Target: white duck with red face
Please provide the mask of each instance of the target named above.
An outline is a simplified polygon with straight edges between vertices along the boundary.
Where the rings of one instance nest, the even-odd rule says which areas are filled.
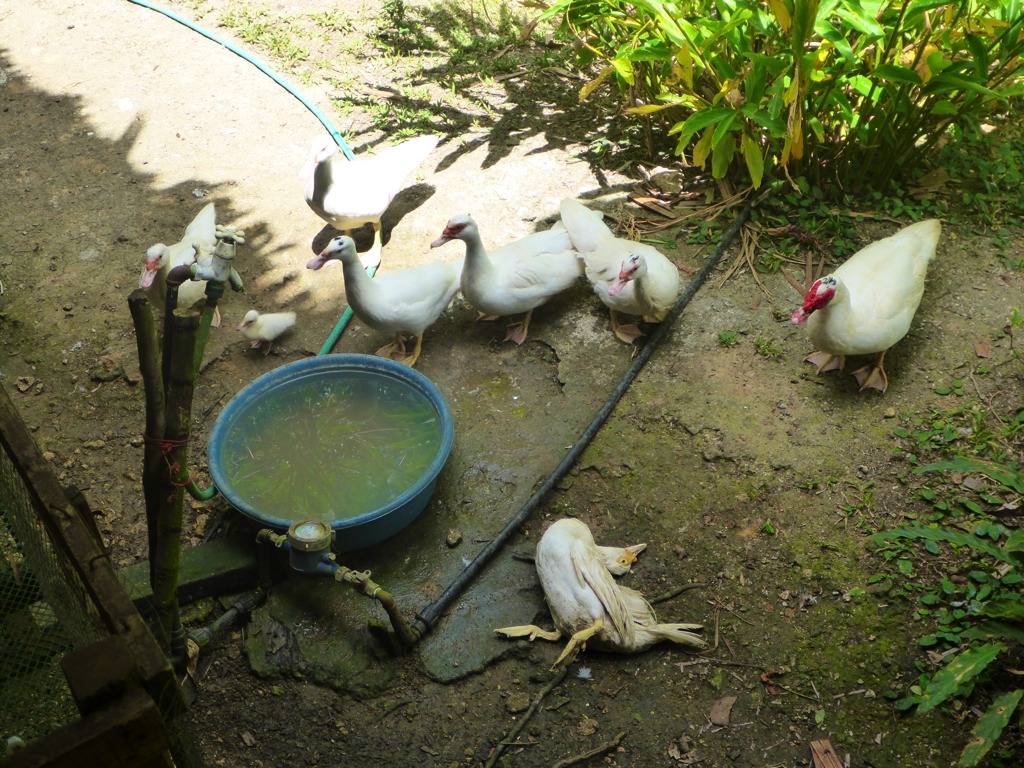
[[[600,211],[593,211],[572,198],[565,198],[560,203],[561,220],[585,266],[585,274],[594,291],[610,311],[612,331],[622,342],[631,343],[643,335],[635,323],[622,324],[619,314],[642,316],[647,322],[660,322],[675,303],[681,283],[679,271],[675,264],[651,245],[616,237],[604,222]]]
[[[171,268],[210,259],[216,246],[216,217],[215,204],[211,202],[204,206],[186,228],[181,240],[169,246],[161,243],[150,246],[146,251],[144,268],[140,276],[140,286],[145,290],[157,316],[161,317],[164,310],[167,287],[166,278]],[[177,306],[184,309],[193,308],[201,309],[201,303],[205,301],[206,281],[188,280],[178,287]],[[213,324],[219,326],[219,312]]]
[[[557,228],[535,233],[507,244],[489,254],[484,247],[475,221],[468,214],[450,218],[441,236],[430,245],[435,248],[456,239],[466,242],[466,254],[461,279],[462,292],[467,301],[485,317],[496,317],[525,313],[523,320],[508,327],[505,340],[520,344],[526,339],[533,309],[570,287],[583,275],[583,267],[565,229]]]
[[[884,239],[874,242],[853,255],[831,274],[818,279],[806,294],[802,306],[793,313],[791,320],[796,325],[806,324],[810,340],[817,351],[805,359],[817,366],[817,373],[843,369],[846,355],[874,355],[871,362],[853,372],[861,389],[874,388],[884,392],[889,384],[882,364],[886,351],[907,334],[923,296],[928,265],[934,257],[941,230],[940,221],[933,219],[913,224]]]

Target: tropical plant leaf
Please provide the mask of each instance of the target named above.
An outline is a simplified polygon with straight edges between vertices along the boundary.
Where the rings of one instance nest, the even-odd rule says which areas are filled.
[[[769,6],[775,16],[780,28],[783,33],[788,33],[792,25],[792,16],[788,7],[782,0],[768,0]]]
[[[996,699],[985,713],[979,718],[972,731],[972,738],[965,747],[960,758],[959,765],[965,768],[972,768],[977,765],[999,738],[1017,707],[1024,693],[1024,688],[1005,693]]]
[[[986,78],[989,66],[989,61],[988,48],[986,42],[982,39],[975,35],[968,35],[964,38],[970,50],[974,68],[974,73],[976,77]]]
[[[711,129],[707,128],[704,132],[700,140],[694,145],[693,152],[693,164],[703,168],[707,159],[711,152],[712,146],[711,142],[713,134]]]
[[[905,538],[945,542],[959,546],[969,547],[988,555],[998,560],[1016,565],[1018,561],[993,542],[982,538],[974,534],[966,533],[943,528],[932,528],[921,526],[906,526],[893,530],[880,532],[872,535],[872,541],[881,546],[895,540]]]
[[[983,615],[996,619],[1001,619],[1011,621],[1020,621],[1024,620],[1024,603],[1018,600],[1008,599],[998,599],[992,600],[985,604],[981,611]]]
[[[741,147],[751,180],[755,189],[759,188],[763,179],[764,161],[760,148],[752,138],[744,132],[741,142]]]
[[[949,460],[937,462],[923,466],[915,470],[916,473],[935,471],[978,472],[1019,493],[1024,493],[1024,475],[1014,467],[1009,467],[964,457],[956,457]]]
[[[905,83],[913,85],[921,85],[922,81],[917,72],[911,69],[897,65],[889,64],[882,64],[872,70],[871,75],[880,79],[889,81]]]
[[[734,136],[730,133],[726,133],[718,143],[713,145],[712,156],[712,176],[715,178],[724,178],[735,153],[736,143]]]
[[[629,58],[622,56],[612,59],[611,64],[615,72],[622,80],[632,86],[635,81],[635,77],[633,63]]]
[[[681,133],[679,143],[684,148],[688,145],[691,138],[698,132],[727,118],[731,119],[735,117],[735,110],[728,108],[715,108],[696,112],[684,121],[680,130]],[[710,137],[708,137],[708,150],[710,150]],[[695,164],[702,165],[702,163],[696,163],[695,159]]]
[[[964,686],[984,670],[1001,652],[1006,650],[1006,646],[1000,643],[993,643],[966,649],[935,674],[922,695],[918,708],[919,713],[927,712],[943,703],[946,699],[960,692]]]
[[[676,105],[665,103],[658,104],[647,104],[631,107],[625,110],[626,113],[631,114],[648,115],[671,107]]]
[[[927,94],[940,94],[955,91],[970,91],[991,99],[1002,99],[1001,95],[983,84],[951,72],[942,72],[931,79],[925,88],[923,92]]]
[[[598,87],[615,71],[614,67],[609,65],[602,69],[594,79],[584,85],[581,89],[578,98],[581,103]]]
[[[961,637],[966,640],[989,640],[993,638],[1010,639],[1024,644],[1024,628],[998,621],[983,621],[962,632]]]
[[[717,148],[732,130],[733,125],[736,121],[739,115],[736,111],[731,111],[731,113],[718,122],[715,128],[712,140],[712,145]]]

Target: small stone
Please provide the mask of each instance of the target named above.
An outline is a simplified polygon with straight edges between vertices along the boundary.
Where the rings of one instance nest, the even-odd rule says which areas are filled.
[[[885,410],[883,414],[883,418],[888,419],[895,418],[897,414],[895,408],[890,407]]]
[[[105,447],[106,443],[102,440],[95,440],[83,443],[83,447],[93,449],[99,449]]]
[[[20,392],[24,393],[31,389],[36,382],[33,376],[22,376],[17,378],[16,383],[16,387]]]
[[[446,537],[446,544],[449,548],[453,548],[459,545],[463,539],[463,535],[461,531],[457,529],[450,529]]]
[[[506,700],[505,705],[507,711],[511,714],[516,714],[527,711],[530,705],[530,699],[528,695],[524,693],[512,693]]]
[[[113,357],[108,355],[104,355],[97,359],[97,364],[90,371],[90,378],[94,381],[105,382],[112,381],[124,375],[124,369],[120,362]]]

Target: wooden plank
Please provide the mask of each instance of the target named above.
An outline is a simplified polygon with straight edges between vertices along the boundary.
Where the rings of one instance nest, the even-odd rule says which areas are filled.
[[[138,687],[139,683],[134,664],[124,640],[118,636],[112,635],[92,645],[70,652],[60,661],[72,695],[81,714],[86,714],[98,710],[125,693],[131,687]]]
[[[4,768],[117,768],[172,768],[169,742],[161,713],[151,697],[140,688],[133,688],[110,704],[79,720],[27,745],[6,758],[3,764]]]
[[[810,743],[814,764],[814,768],[845,768],[828,739],[815,741]]]
[[[237,534],[213,539],[182,551],[182,560],[179,574],[178,593],[179,602],[184,605],[211,596],[240,593],[251,589],[259,584],[260,578],[257,556],[257,545],[254,534],[246,529]],[[151,593],[148,562],[143,561],[118,572],[119,578],[143,615],[148,610]]]

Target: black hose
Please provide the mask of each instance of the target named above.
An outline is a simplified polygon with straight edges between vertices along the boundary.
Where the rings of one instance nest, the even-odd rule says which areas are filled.
[[[443,611],[479,573],[540,503],[547,494],[568,472],[595,436],[615,406],[663,339],[667,336],[673,324],[707,278],[751,214],[753,203],[748,203],[725,233],[716,248],[639,352],[623,378],[573,446],[548,478],[505,526],[471,562],[434,602],[416,614],[412,627],[420,638],[431,630]]]

